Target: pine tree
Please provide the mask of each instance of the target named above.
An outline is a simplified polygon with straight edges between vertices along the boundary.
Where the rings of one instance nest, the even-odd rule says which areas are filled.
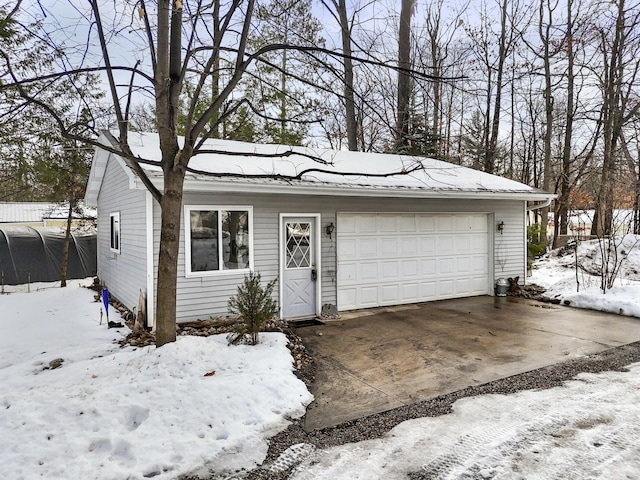
[[[259,273],[250,272],[244,279],[243,283],[238,287],[237,294],[228,300],[228,308],[231,314],[239,315],[240,321],[235,327],[233,332],[228,335],[229,344],[236,344],[242,341],[248,336],[250,344],[255,345],[259,342],[259,333],[264,327],[266,322],[274,318],[278,311],[277,303],[272,297],[274,287],[277,279],[272,280],[263,289],[261,285],[261,277]]]
[[[309,132],[309,119],[318,108],[320,97],[315,95],[313,89],[310,85],[291,78],[292,73],[299,79],[311,80],[319,76],[320,62],[305,54],[292,49],[275,50],[264,57],[257,67],[256,77],[248,90],[250,101],[263,118],[263,141],[292,145],[301,145]],[[253,36],[252,43],[256,49],[264,45],[277,43],[295,46],[324,46],[324,40],[320,35],[321,25],[312,12],[312,4],[310,0],[272,0],[258,8],[257,18],[260,22],[258,32]],[[313,53],[317,59],[319,53]]]

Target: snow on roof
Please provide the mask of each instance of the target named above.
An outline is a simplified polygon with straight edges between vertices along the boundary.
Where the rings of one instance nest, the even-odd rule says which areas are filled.
[[[0,202],[0,223],[27,223],[40,222],[44,219],[66,219],[68,211],[68,204],[64,204],[45,202]],[[96,210],[86,207],[82,207],[83,213],[81,216],[74,213],[73,218],[96,218]]]
[[[186,180],[215,182],[219,185],[226,183],[236,187],[240,184],[251,184],[255,188],[260,185],[280,185],[306,187],[315,187],[316,193],[324,188],[339,190],[349,189],[349,193],[363,190],[379,194],[403,191],[418,196],[429,194],[508,194],[537,200],[550,198],[554,195],[515,181],[439,160],[405,155],[325,150],[307,147],[293,147],[278,145],[256,144],[208,138],[201,149],[207,151],[193,156],[188,166],[193,170]],[[156,133],[130,133],[129,139],[133,155],[149,160],[160,160],[160,151],[158,137]],[[162,173],[160,167],[143,164],[143,168],[153,177]],[[245,178],[223,176],[229,174],[256,176],[282,176],[279,178]],[[283,178],[301,176],[294,180]]]

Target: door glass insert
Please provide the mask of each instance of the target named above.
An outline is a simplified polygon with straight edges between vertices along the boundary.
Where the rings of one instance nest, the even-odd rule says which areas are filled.
[[[286,268],[290,269],[301,268],[308,268],[311,264],[311,249],[310,244],[311,228],[311,224],[307,222],[286,222]]]

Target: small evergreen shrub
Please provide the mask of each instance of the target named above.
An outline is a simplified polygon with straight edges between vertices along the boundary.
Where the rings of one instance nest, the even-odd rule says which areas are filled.
[[[528,270],[531,270],[534,260],[546,253],[547,246],[547,242],[541,237],[542,229],[540,224],[535,224],[527,226],[527,266]]]
[[[259,332],[263,329],[267,321],[275,317],[278,311],[277,303],[272,297],[276,279],[268,283],[264,289],[261,285],[261,277],[259,273],[250,272],[244,279],[243,283],[239,286],[237,294],[228,300],[228,309],[231,314],[239,315],[241,321],[235,325],[233,331],[227,335],[228,344],[236,344],[247,338],[251,345],[257,345]]]

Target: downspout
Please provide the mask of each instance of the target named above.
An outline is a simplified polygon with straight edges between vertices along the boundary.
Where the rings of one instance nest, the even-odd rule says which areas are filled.
[[[544,200],[537,202],[532,202],[531,206],[528,201],[525,201],[525,217],[527,221],[525,221],[524,230],[524,251],[528,252],[527,237],[527,230],[528,217],[527,213],[536,210],[543,208],[548,207],[551,203],[556,197],[555,195]],[[527,286],[527,281],[528,265],[527,263],[528,253],[526,253],[524,257],[524,273],[525,271],[524,280],[524,285]]]
[[[154,253],[154,219],[153,196],[148,190],[145,193],[145,201],[146,211],[145,215],[146,225],[146,311],[146,327],[151,327],[155,332],[155,286]]]

